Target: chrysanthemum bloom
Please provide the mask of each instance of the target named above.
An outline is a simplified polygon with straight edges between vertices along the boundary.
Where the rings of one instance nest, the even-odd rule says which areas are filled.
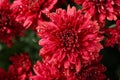
[[[30,79],[31,80],[76,80],[77,79],[75,75],[66,76],[68,75],[66,75],[67,73],[66,71],[65,73],[66,69],[64,68],[59,69],[61,68],[56,68],[58,67],[52,64],[54,63],[43,62],[37,61],[37,62],[34,66],[33,68],[35,75],[31,76]],[[74,73],[73,73],[71,74],[76,74]]]
[[[86,65],[82,67],[80,71],[76,73],[74,68],[72,68],[69,70],[68,70],[64,68],[59,68],[61,69],[58,68],[60,72],[62,79],[63,80],[104,80],[106,77],[104,73],[106,71],[106,67],[100,63],[100,62],[102,58],[101,56],[99,57],[95,60],[91,61],[91,64],[88,64],[86,67]]]
[[[33,69],[36,75],[34,75],[31,77],[29,78],[32,80],[56,80],[60,79],[60,74],[58,69],[54,66],[53,65],[46,62],[47,63],[43,63],[39,61],[36,61],[38,62],[34,65]]]
[[[58,0],[15,0],[12,5],[11,7],[13,15],[16,19],[17,22],[22,23],[25,28],[27,28],[31,26],[32,24],[32,27],[36,27],[37,23],[37,21],[38,23],[40,19],[41,21],[41,14],[44,13],[48,13],[48,11],[52,9],[54,5],[57,1]]]
[[[74,71],[78,72],[81,68],[82,65],[80,64],[86,64],[91,62],[91,60],[93,60],[99,56],[99,53],[98,53],[102,48],[102,44],[101,46],[100,42],[102,38],[102,37],[98,35],[99,29],[99,27],[97,23],[96,22],[92,22],[89,18],[89,15],[85,15],[81,14],[81,11],[76,11],[76,8],[74,7],[70,8],[69,6],[67,10],[67,11],[61,9],[57,9],[56,13],[51,13],[47,16],[49,16],[51,21],[49,22],[41,22],[39,26],[37,27],[38,35],[39,37],[40,35],[41,39],[39,43],[39,44],[44,47],[40,50],[40,55],[42,56],[44,61],[53,62],[53,63],[58,65],[58,67],[63,66],[67,69],[71,68],[75,68],[76,70]]]
[[[9,45],[11,45],[12,41],[12,38],[16,38],[18,35],[22,35],[23,33],[23,29],[22,25],[21,25],[17,22],[15,21],[11,15],[11,12],[9,8],[10,8],[10,5],[8,0],[4,0],[0,1],[0,42],[4,42],[8,44]]]
[[[23,54],[17,55],[10,57],[10,61],[12,62],[12,66],[11,64],[10,67],[9,67],[7,75],[6,80],[24,80],[29,79],[30,76],[32,76],[32,72],[31,67],[32,65],[29,57],[28,54],[24,53]]]
[[[74,68],[69,70],[69,71],[64,68],[65,67],[57,68],[58,67],[52,64],[54,63],[43,62],[43,63],[38,61],[34,66],[33,68],[35,73],[35,75],[31,76],[30,79],[33,80],[103,80],[107,77],[102,73],[106,71],[106,67],[104,65],[100,64],[101,57],[100,57],[95,60],[91,62],[93,63],[87,66],[84,66],[78,73],[74,72],[75,69]],[[69,72],[69,76],[68,74]]]
[[[87,13],[91,14],[92,17],[93,15],[93,19],[99,20],[97,21],[101,24],[99,25],[104,25],[105,21],[104,23],[105,19],[111,20],[115,20],[118,18],[116,17],[120,15],[120,1],[118,0],[73,0],[78,4],[82,4],[82,10]]]
[[[106,76],[102,73],[106,71],[106,67],[104,65],[100,64],[94,64],[96,65],[92,65],[85,68],[81,70],[81,71],[78,75],[78,80],[105,80]]]
[[[0,80],[5,80],[6,76],[6,71],[4,69],[0,68]]]
[[[116,22],[116,27],[112,28],[108,28],[106,29],[104,34],[107,35],[107,40],[106,38],[105,45],[108,47],[114,47],[115,44],[118,44],[119,51],[120,49],[120,20],[119,20],[117,21]]]

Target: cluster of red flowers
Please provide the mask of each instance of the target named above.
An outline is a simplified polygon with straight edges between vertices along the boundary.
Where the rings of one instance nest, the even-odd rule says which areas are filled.
[[[117,20],[117,18],[120,14],[120,1],[118,0],[74,0],[75,3],[78,4],[82,5],[82,8],[83,12],[87,13],[91,15],[93,20],[97,20],[101,27],[105,27],[104,26],[106,19],[111,20]]]
[[[24,80],[29,79],[30,76],[32,76],[32,69],[31,71],[32,64],[29,57],[27,53],[22,53],[24,54],[17,55],[10,57],[10,61],[13,63],[9,66],[8,72],[6,72],[2,69],[0,67],[0,80]]]
[[[112,47],[116,44],[118,44],[118,48],[120,51],[120,21],[119,19],[116,23],[116,27],[112,28],[109,28],[105,30],[105,35],[106,33],[107,39],[105,45],[108,47]]]
[[[61,0],[63,1],[57,0],[14,0],[12,4],[7,0],[0,0],[0,41],[3,42],[7,43],[9,46],[12,42],[12,38],[23,34],[23,30],[24,31],[29,28],[32,28],[40,38],[39,45],[42,46],[42,50],[41,48],[39,54],[41,56],[43,61],[41,62],[38,60],[34,65],[32,71],[32,63],[28,55],[28,54],[25,53],[11,57],[10,60],[12,63],[9,68],[7,73],[1,67],[0,70],[0,80],[28,80],[26,79],[35,80],[103,80],[107,77],[104,74],[105,70],[106,72],[106,67],[100,63],[102,58],[102,57],[99,53],[102,48],[104,47],[100,42],[104,39],[104,35],[108,35],[106,37],[105,44],[107,47],[111,47],[118,43],[119,47],[119,51],[120,49],[120,31],[119,33],[120,27],[120,21],[119,19],[116,23],[116,27],[112,28],[106,28],[105,25],[106,19],[108,20],[112,20],[116,21],[117,20],[119,15],[120,15],[120,1],[118,0],[73,0],[75,3],[82,6],[82,10],[76,10],[76,7],[72,7],[68,6],[66,10],[58,7],[66,3],[66,0]]]
[[[19,35],[23,35],[23,32],[24,30],[21,24],[18,24],[20,23],[15,21],[15,20],[11,15],[12,11],[11,13],[10,6],[10,2],[9,4],[8,0],[1,0],[3,1],[0,0],[0,42],[4,42],[8,44],[6,45],[10,46],[12,43],[12,38],[14,37],[15,38]]]

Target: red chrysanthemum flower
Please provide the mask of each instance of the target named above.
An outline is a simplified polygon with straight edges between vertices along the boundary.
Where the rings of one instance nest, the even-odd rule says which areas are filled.
[[[10,5],[8,0],[4,0],[0,1],[0,42],[4,42],[8,44],[9,45],[13,44],[12,43],[12,38],[16,38],[18,35],[23,35],[23,29],[22,25],[21,25],[13,19],[12,15],[11,17]]]
[[[33,80],[73,80],[77,79],[75,75],[69,75],[71,76],[66,75],[68,72],[67,73],[65,68],[56,68],[58,67],[53,64],[54,63],[43,62],[43,63],[39,61],[36,61],[38,62],[34,65],[33,69],[35,73],[35,75],[31,76],[30,79]],[[71,73],[74,74],[76,73]]]
[[[54,4],[58,1],[56,0],[15,0],[12,5],[11,7],[13,14],[13,15],[16,19],[17,22],[22,23],[25,28],[27,28],[31,26],[32,24],[32,27],[36,27],[37,23],[37,21],[38,23],[40,19],[41,21],[41,15],[42,13],[46,13],[53,8]]]
[[[27,53],[22,53],[24,54],[17,55],[10,57],[10,60],[12,63],[16,68],[21,67],[25,70],[29,70],[31,66],[32,65],[29,57]]]
[[[107,40],[106,38],[105,45],[108,47],[114,47],[115,44],[118,44],[119,51],[120,49],[120,20],[119,20],[117,21],[116,22],[116,27],[112,28],[108,28],[106,29],[104,34],[107,35]]]
[[[96,60],[91,61],[91,64],[86,64],[88,65],[83,66],[79,72],[75,72],[75,68],[73,66],[72,68],[68,70],[64,68],[58,68],[60,72],[62,79],[63,80],[104,80],[106,78],[105,74],[102,74],[106,71],[106,67],[100,63],[100,62],[102,58],[102,56],[98,56],[100,57],[96,58]]]
[[[78,80],[105,80],[106,76],[102,73],[106,71],[106,67],[104,65],[100,64],[94,64],[96,65],[92,65],[85,68],[81,70],[81,71],[78,75]]]
[[[12,60],[12,65],[9,66],[11,67],[9,67],[7,75],[6,80],[24,80],[29,79],[30,76],[32,76],[32,72],[31,67],[32,65],[29,57],[28,54],[24,53],[25,54],[16,55],[11,57],[10,60],[11,62]]]
[[[74,72],[75,70],[76,69],[72,68],[69,70],[67,70],[67,69],[63,67],[59,68],[52,63],[44,62],[43,63],[38,61],[36,64],[35,63],[33,70],[34,68],[35,75],[30,78],[32,80],[103,80],[107,77],[102,73],[106,71],[106,67],[104,65],[100,64],[101,57],[99,57],[99,58],[91,62],[93,63],[87,66],[82,67],[82,68],[78,73]]]
[[[0,80],[5,80],[6,76],[6,71],[1,68],[0,69]]]
[[[102,27],[103,24],[104,25],[106,17],[108,20],[117,20],[117,16],[119,16],[120,14],[120,1],[118,0],[76,0],[74,1],[78,4],[82,4],[82,10],[87,13],[92,15],[90,16],[93,16],[93,19],[98,20],[98,21]]]
[[[33,69],[36,75],[32,76],[31,79],[32,80],[58,80],[60,77],[59,71],[55,66],[51,66],[53,65],[48,63],[43,63],[39,61],[36,61],[38,62],[34,65]]]
[[[102,48],[102,46],[100,43],[102,37],[98,35],[99,29],[99,27],[96,22],[92,22],[89,18],[89,15],[85,15],[81,14],[81,11],[76,11],[76,9],[75,7],[69,8],[71,7],[68,7],[67,12],[65,10],[59,9],[55,12],[57,13],[51,13],[48,15],[50,18],[51,22],[41,22],[39,26],[37,27],[38,35],[39,36],[41,37],[39,44],[43,46],[44,47],[40,50],[40,54],[43,58],[43,60],[50,62],[52,61],[53,63],[58,65],[58,67],[62,65],[67,69],[74,67],[76,70],[77,73],[81,68],[82,65],[80,64],[86,64],[93,60],[99,56],[99,52]]]

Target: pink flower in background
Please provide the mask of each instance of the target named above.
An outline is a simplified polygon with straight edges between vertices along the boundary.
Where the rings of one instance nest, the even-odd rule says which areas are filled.
[[[120,1],[118,0],[74,0],[77,4],[81,4],[82,6],[83,13],[84,12],[90,14],[91,14],[91,15],[93,18],[93,20],[98,20],[99,24],[100,22],[100,24],[102,28],[105,24],[105,21],[106,19],[111,20],[117,20],[117,16],[119,16],[120,14]]]
[[[44,13],[44,14],[49,12],[49,10],[51,10],[54,6],[54,4],[58,1],[56,0],[15,0],[12,5],[11,7],[12,11],[12,15],[15,17],[17,22],[22,23],[25,28],[29,28],[31,26],[33,28],[37,26],[37,22],[42,19],[41,14]]]
[[[108,47],[114,47],[115,44],[118,44],[119,51],[120,49],[120,20],[117,20],[116,23],[116,27],[112,28],[107,28],[105,31],[105,35],[107,35],[107,40],[106,38],[105,45]]]
[[[6,45],[10,46],[12,43],[12,38],[15,38],[20,35],[23,35],[23,29],[22,25],[15,21],[13,17],[11,15],[11,10],[9,9],[10,7],[10,2],[9,4],[8,0],[3,0],[1,1],[0,2],[0,42],[4,42],[8,44]]]
[[[32,65],[29,57],[28,54],[24,53],[23,54],[17,55],[10,57],[10,60],[12,63],[9,68],[8,71],[7,75],[6,80],[24,80],[29,79],[30,76],[32,76],[32,70],[31,69]]]
[[[49,22],[41,22],[39,26],[37,28],[37,33],[41,38],[39,44],[44,47],[40,50],[40,55],[41,55],[44,61],[52,62],[58,66],[59,67],[63,66],[64,68],[70,70],[68,69],[74,68],[75,70],[75,72],[79,72],[81,70],[82,64],[87,64],[99,56],[99,52],[102,48],[102,46],[99,42],[103,39],[102,38],[99,34],[99,27],[97,23],[91,21],[89,15],[85,15],[81,14],[81,11],[76,11],[76,8],[74,7],[70,8],[70,6],[68,6],[67,11],[61,9],[57,9],[56,13],[51,13],[47,16],[49,16],[51,21]]]

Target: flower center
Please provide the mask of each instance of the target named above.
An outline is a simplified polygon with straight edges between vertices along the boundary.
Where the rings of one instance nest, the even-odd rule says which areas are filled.
[[[62,31],[61,31],[58,33],[57,33],[60,43],[61,48],[62,47],[64,51],[70,51],[74,52],[79,46],[78,39],[78,32],[73,29],[66,29]]]

